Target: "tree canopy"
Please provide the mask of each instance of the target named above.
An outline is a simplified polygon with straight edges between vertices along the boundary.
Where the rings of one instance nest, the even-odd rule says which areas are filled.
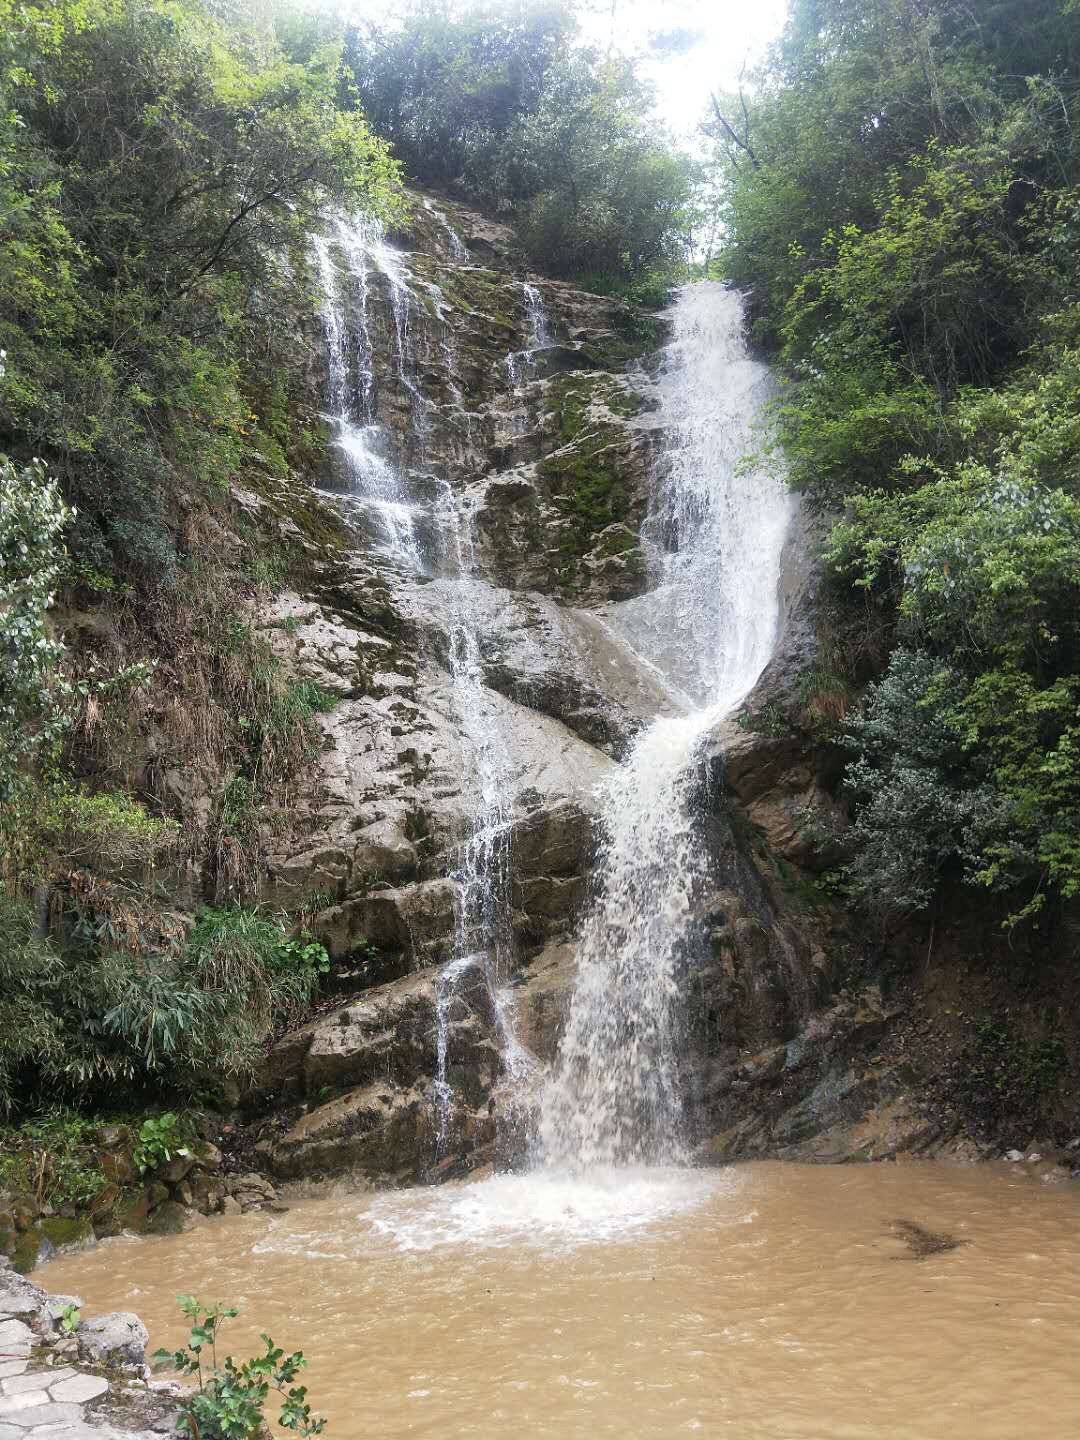
[[[376,131],[390,140],[408,173],[421,183],[442,188],[514,222],[535,263],[549,273],[629,281],[683,257],[692,182],[691,162],[670,142],[655,112],[651,94],[629,59],[601,55],[580,43],[573,5],[559,0],[518,8],[489,3],[412,8],[399,24],[371,24],[351,30],[345,52],[358,99]]]

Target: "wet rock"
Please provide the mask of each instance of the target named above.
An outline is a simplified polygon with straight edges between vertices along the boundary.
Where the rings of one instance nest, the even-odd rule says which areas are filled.
[[[202,1222],[203,1217],[180,1200],[168,1200],[154,1210],[147,1221],[146,1228],[148,1233],[158,1235],[173,1235],[186,1233]]]
[[[403,1091],[378,1083],[355,1089],[318,1107],[300,1119],[273,1147],[269,1158],[276,1174],[290,1178],[352,1171],[378,1179],[405,1182],[416,1178],[434,1152],[433,1111],[425,1086]]]

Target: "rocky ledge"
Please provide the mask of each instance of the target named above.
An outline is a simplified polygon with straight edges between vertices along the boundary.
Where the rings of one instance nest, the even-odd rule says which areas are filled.
[[[88,1202],[71,1202],[55,1207],[24,1186],[16,1191],[0,1189],[0,1266],[9,1260],[16,1271],[27,1272],[62,1250],[76,1249],[120,1233],[178,1234],[189,1230],[213,1216],[245,1213],[253,1209],[283,1210],[275,1186],[261,1174],[241,1169],[208,1137],[192,1143],[149,1172],[141,1175],[135,1159],[136,1133],[130,1125],[103,1124],[84,1153],[85,1162],[102,1176],[101,1188]],[[205,1119],[203,1128],[226,1144],[229,1137]]]
[[[0,1256],[0,1440],[35,1440],[48,1435],[49,1440],[153,1440],[176,1429],[180,1388],[169,1382],[151,1380],[146,1364],[147,1331],[135,1314],[115,1313],[80,1322],[75,1315],[83,1303],[75,1296],[50,1295],[15,1272],[6,1258]]]

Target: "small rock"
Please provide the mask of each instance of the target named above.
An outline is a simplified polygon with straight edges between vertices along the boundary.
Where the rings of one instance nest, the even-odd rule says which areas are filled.
[[[1028,1164],[1035,1164],[1041,1161],[1042,1157],[1041,1153],[1033,1151],[1026,1157]]]
[[[1004,1157],[1007,1161],[1015,1163],[1022,1162],[1024,1158],[1023,1153],[1015,1149],[1011,1149],[1006,1152]]]
[[[22,1359],[28,1357],[33,1340],[33,1333],[29,1327],[20,1320],[13,1319],[0,1322],[0,1350],[7,1359]]]
[[[82,1420],[82,1407],[73,1403],[52,1402],[47,1400],[43,1403],[17,1411],[16,1424],[25,1429],[47,1425],[52,1426],[69,1425]]]
[[[221,1200],[220,1213],[224,1215],[238,1215],[242,1214],[242,1208],[239,1202],[231,1195],[227,1195]]]
[[[220,1168],[223,1160],[222,1153],[218,1147],[211,1142],[207,1141],[200,1146],[197,1153],[197,1163],[203,1168],[209,1170],[216,1170]]]
[[[275,1186],[266,1178],[255,1172],[249,1172],[238,1177],[235,1183],[235,1188],[245,1190],[260,1191],[271,1196],[276,1194]]]
[[[167,1183],[175,1185],[182,1181],[195,1166],[196,1160],[192,1153],[175,1155],[160,1171],[161,1176]]]
[[[36,1390],[49,1389],[57,1382],[75,1376],[77,1372],[69,1367],[59,1372],[47,1373],[40,1371],[5,1380],[0,1384],[0,1388],[5,1396]]]
[[[38,1387],[0,1396],[0,1420],[21,1411],[48,1403],[49,1397],[47,1391],[41,1388],[39,1383]]]
[[[173,1199],[159,1206],[154,1212],[147,1223],[146,1229],[149,1234],[183,1234],[202,1222],[203,1217]]]
[[[138,1172],[130,1152],[121,1150],[117,1152],[107,1152],[101,1156],[101,1169],[108,1180],[120,1185],[130,1184],[138,1179]]]

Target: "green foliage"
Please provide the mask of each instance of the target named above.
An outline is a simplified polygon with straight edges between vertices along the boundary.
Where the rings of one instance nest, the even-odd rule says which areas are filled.
[[[138,1129],[133,1156],[133,1161],[140,1174],[155,1170],[168,1163],[175,1156],[185,1157],[190,1154],[190,1129],[176,1112],[171,1111],[147,1117]]]
[[[325,1421],[312,1415],[306,1388],[293,1382],[307,1363],[302,1351],[287,1355],[263,1333],[264,1353],[237,1363],[231,1355],[218,1362],[217,1343],[222,1322],[238,1315],[238,1309],[220,1304],[206,1306],[191,1296],[179,1296],[179,1305],[192,1326],[186,1346],[173,1352],[159,1350],[152,1356],[153,1365],[196,1378],[197,1388],[181,1409],[177,1431],[206,1440],[247,1440],[265,1427],[265,1407],[272,1390],[282,1398],[278,1424],[306,1438],[320,1433],[325,1427]]]
[[[751,288],[756,334],[774,348],[787,379],[778,407],[779,434],[793,482],[836,521],[825,555],[836,610],[901,643],[846,730],[855,853],[848,872],[853,894],[884,915],[926,906],[945,874],[1016,896],[1018,915],[1039,908],[1048,893],[1080,894],[1080,832],[1077,827],[1080,666],[1079,313],[1075,303],[1080,195],[1080,37],[1072,11],[1058,0],[999,0],[978,20],[957,0],[926,10],[893,0],[796,0],[786,33],[762,75],[760,95],[744,106],[719,99],[715,132],[726,182],[724,274]],[[839,686],[863,682],[866,671],[850,655]]]
[[[259,912],[241,909],[216,909],[202,908],[187,944],[187,960],[201,988],[224,998],[243,997],[234,1010],[258,1033],[263,1032],[276,1020],[294,1017],[313,996],[321,975],[329,971],[329,958],[324,946],[313,940],[288,938],[277,920]]]
[[[13,1193],[33,1196],[39,1205],[48,1204],[55,1208],[69,1205],[86,1206],[103,1190],[107,1182],[101,1167],[95,1122],[71,1110],[53,1106],[23,1120],[18,1127],[0,1126],[0,1187]]]
[[[516,11],[490,3],[412,12],[398,25],[369,25],[350,34],[346,53],[358,96],[376,130],[390,138],[407,169],[422,182],[451,190],[486,209],[508,213],[537,264],[554,273],[590,277],[606,287],[641,280],[653,302],[673,264],[684,259],[692,167],[667,139],[654,115],[652,97],[630,62],[600,55],[575,43],[577,24],[571,6],[551,0]]]
[[[264,430],[248,396],[270,393],[287,338],[275,318],[304,283],[283,263],[327,203],[395,210],[396,168],[357,110],[338,106],[342,46],[327,42],[299,61],[290,58],[264,27],[224,21],[203,0],[81,0],[53,7],[11,6],[0,54],[0,207],[6,218],[0,241],[0,349],[7,352],[0,384],[0,440],[18,454],[45,454],[78,512],[69,544],[84,570],[135,581],[144,588],[176,581],[183,555],[177,531],[183,504],[192,493],[212,501],[248,461],[280,446],[280,395]]]
[[[53,674],[63,647],[47,632],[46,614],[53,601],[65,558],[61,537],[74,515],[64,503],[55,480],[49,477],[39,460],[20,468],[0,454],[0,805],[10,803],[18,783],[19,771],[64,723]],[[0,351],[0,382],[5,371]]]
[[[330,964],[324,947],[306,937],[292,938],[274,918],[244,910],[202,910],[186,941],[171,934],[124,930],[89,916],[54,942],[41,938],[30,905],[0,898],[0,1110],[25,1106],[44,1094],[80,1095],[87,1090],[114,1100],[136,1097],[149,1085],[190,1092],[212,1076],[249,1074],[270,1027],[296,1016],[312,997]]]
[[[71,1336],[76,1332],[81,1322],[81,1309],[75,1304],[70,1302],[63,1305],[57,1318],[62,1332],[65,1336]]]

